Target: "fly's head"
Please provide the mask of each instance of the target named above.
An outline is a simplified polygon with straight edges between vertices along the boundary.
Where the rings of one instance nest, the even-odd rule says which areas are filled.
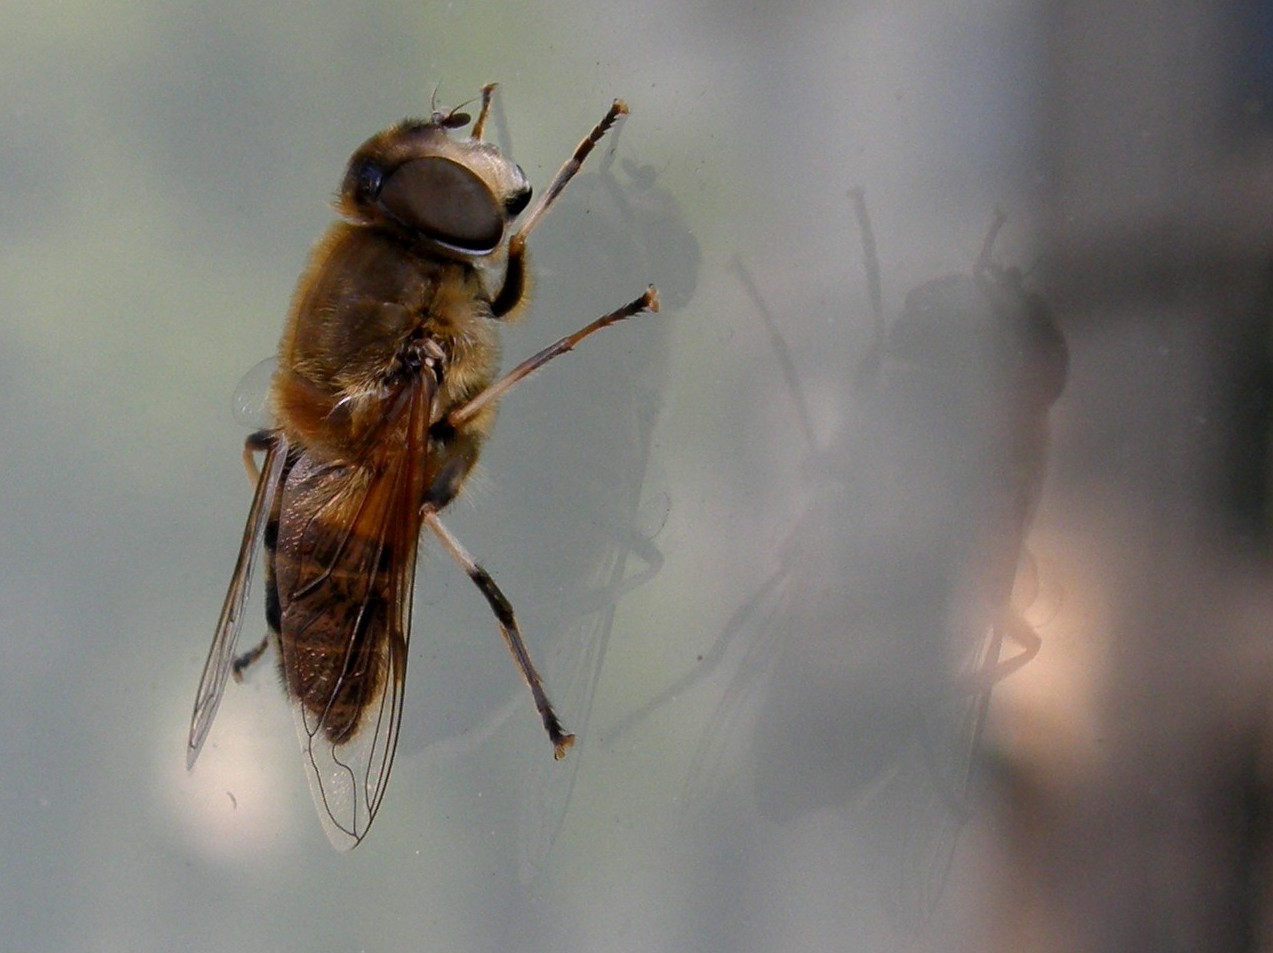
[[[427,120],[406,120],[370,138],[351,157],[336,204],[340,213],[351,223],[382,228],[413,244],[419,244],[450,257],[469,260],[487,257],[506,245],[511,224],[529,203],[532,190],[520,167],[491,144],[473,136],[455,136],[451,132],[469,121],[465,113],[435,113]]]

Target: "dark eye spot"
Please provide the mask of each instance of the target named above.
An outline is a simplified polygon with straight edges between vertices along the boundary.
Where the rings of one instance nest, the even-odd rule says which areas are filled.
[[[504,202],[506,213],[509,218],[513,218],[520,214],[528,205],[532,196],[532,188],[526,185],[525,187],[509,195]]]
[[[359,198],[366,200],[372,200],[378,197],[382,187],[384,178],[383,170],[374,163],[368,162],[363,165],[357,170],[356,179],[356,187]]]

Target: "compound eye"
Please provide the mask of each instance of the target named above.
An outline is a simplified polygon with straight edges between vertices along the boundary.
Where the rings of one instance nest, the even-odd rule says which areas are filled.
[[[387,213],[400,223],[444,245],[469,254],[482,254],[494,250],[503,236],[505,219],[499,204],[484,182],[463,165],[442,157],[426,157],[405,162],[379,185],[379,201]]]
[[[360,200],[367,201],[373,201],[378,198],[382,185],[384,176],[381,168],[373,163],[369,162],[362,165],[356,172],[355,185],[357,195]]]

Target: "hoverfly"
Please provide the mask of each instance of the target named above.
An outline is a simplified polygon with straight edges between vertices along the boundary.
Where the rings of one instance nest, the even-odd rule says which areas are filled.
[[[401,717],[419,533],[427,526],[488,600],[559,760],[573,743],[546,696],[507,598],[439,520],[439,513],[458,495],[494,422],[497,401],[517,382],[602,327],[659,307],[655,289],[547,347],[499,378],[498,321],[514,318],[527,297],[527,238],[607,130],[628,110],[618,99],[566,162],[530,212],[531,188],[520,168],[482,138],[495,85],[483,87],[480,111],[467,137],[452,135],[471,119],[455,110],[397,124],[367,140],[351,157],[335,204],[341,218],[318,244],[297,286],[268,395],[276,426],[248,437],[243,458],[257,482],[237,562],[195,700],[187,751],[188,767],[195,765],[227,683],[273,644],[277,647],[283,684],[292,703],[313,797],[328,837],[339,850],[353,848],[365,837],[382,799],[394,757]],[[235,652],[258,548],[264,545],[268,634],[261,644],[237,658]],[[258,475],[253,462],[258,451],[265,455]]]

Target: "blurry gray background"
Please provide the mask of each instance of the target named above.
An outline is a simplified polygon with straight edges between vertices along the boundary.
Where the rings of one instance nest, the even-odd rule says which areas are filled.
[[[982,2],[656,3],[364,3],[346,10],[289,3],[9,5],[0,42],[0,385],[5,399],[0,516],[0,947],[19,951],[510,950],[1261,949],[1269,830],[1267,589],[1272,23],[1267,5]],[[183,749],[191,703],[249,504],[231,398],[243,373],[274,350],[293,287],[351,150],[386,124],[473,98],[486,81],[501,83],[491,132],[540,189],[617,95],[633,110],[534,236],[535,303],[504,339],[508,364],[658,283],[666,310],[606,331],[510,394],[476,482],[446,521],[507,591],[578,749],[556,766],[487,609],[462,574],[431,546],[421,564],[404,727],[393,779],[370,838],[350,856],[331,851],[313,814],[286,704],[267,669],[229,690],[197,770],[186,773]],[[800,648],[808,618],[768,592],[812,572],[834,606],[856,565],[792,563],[809,520],[840,527],[823,501],[872,469],[852,451],[850,373],[870,342],[872,319],[848,188],[867,189],[891,322],[917,283],[971,267],[996,207],[1008,216],[995,255],[1051,301],[1071,345],[1070,383],[1054,410],[1049,482],[1030,543],[1034,576],[1022,607],[1044,643],[1037,660],[996,687],[975,797],[952,796],[946,821],[909,809],[891,748],[863,791],[901,790],[890,814],[855,789],[831,800],[795,769],[778,786],[803,806],[789,817],[763,809],[764,776],[750,740],[773,699],[747,671]],[[770,333],[736,271],[740,261],[771,310],[813,419],[810,444]],[[872,687],[895,701],[934,657],[923,639],[890,655],[899,682]],[[918,918],[895,911],[906,881],[946,885]],[[791,737],[793,766],[817,765],[817,739]],[[959,849],[908,850],[953,836]]]

